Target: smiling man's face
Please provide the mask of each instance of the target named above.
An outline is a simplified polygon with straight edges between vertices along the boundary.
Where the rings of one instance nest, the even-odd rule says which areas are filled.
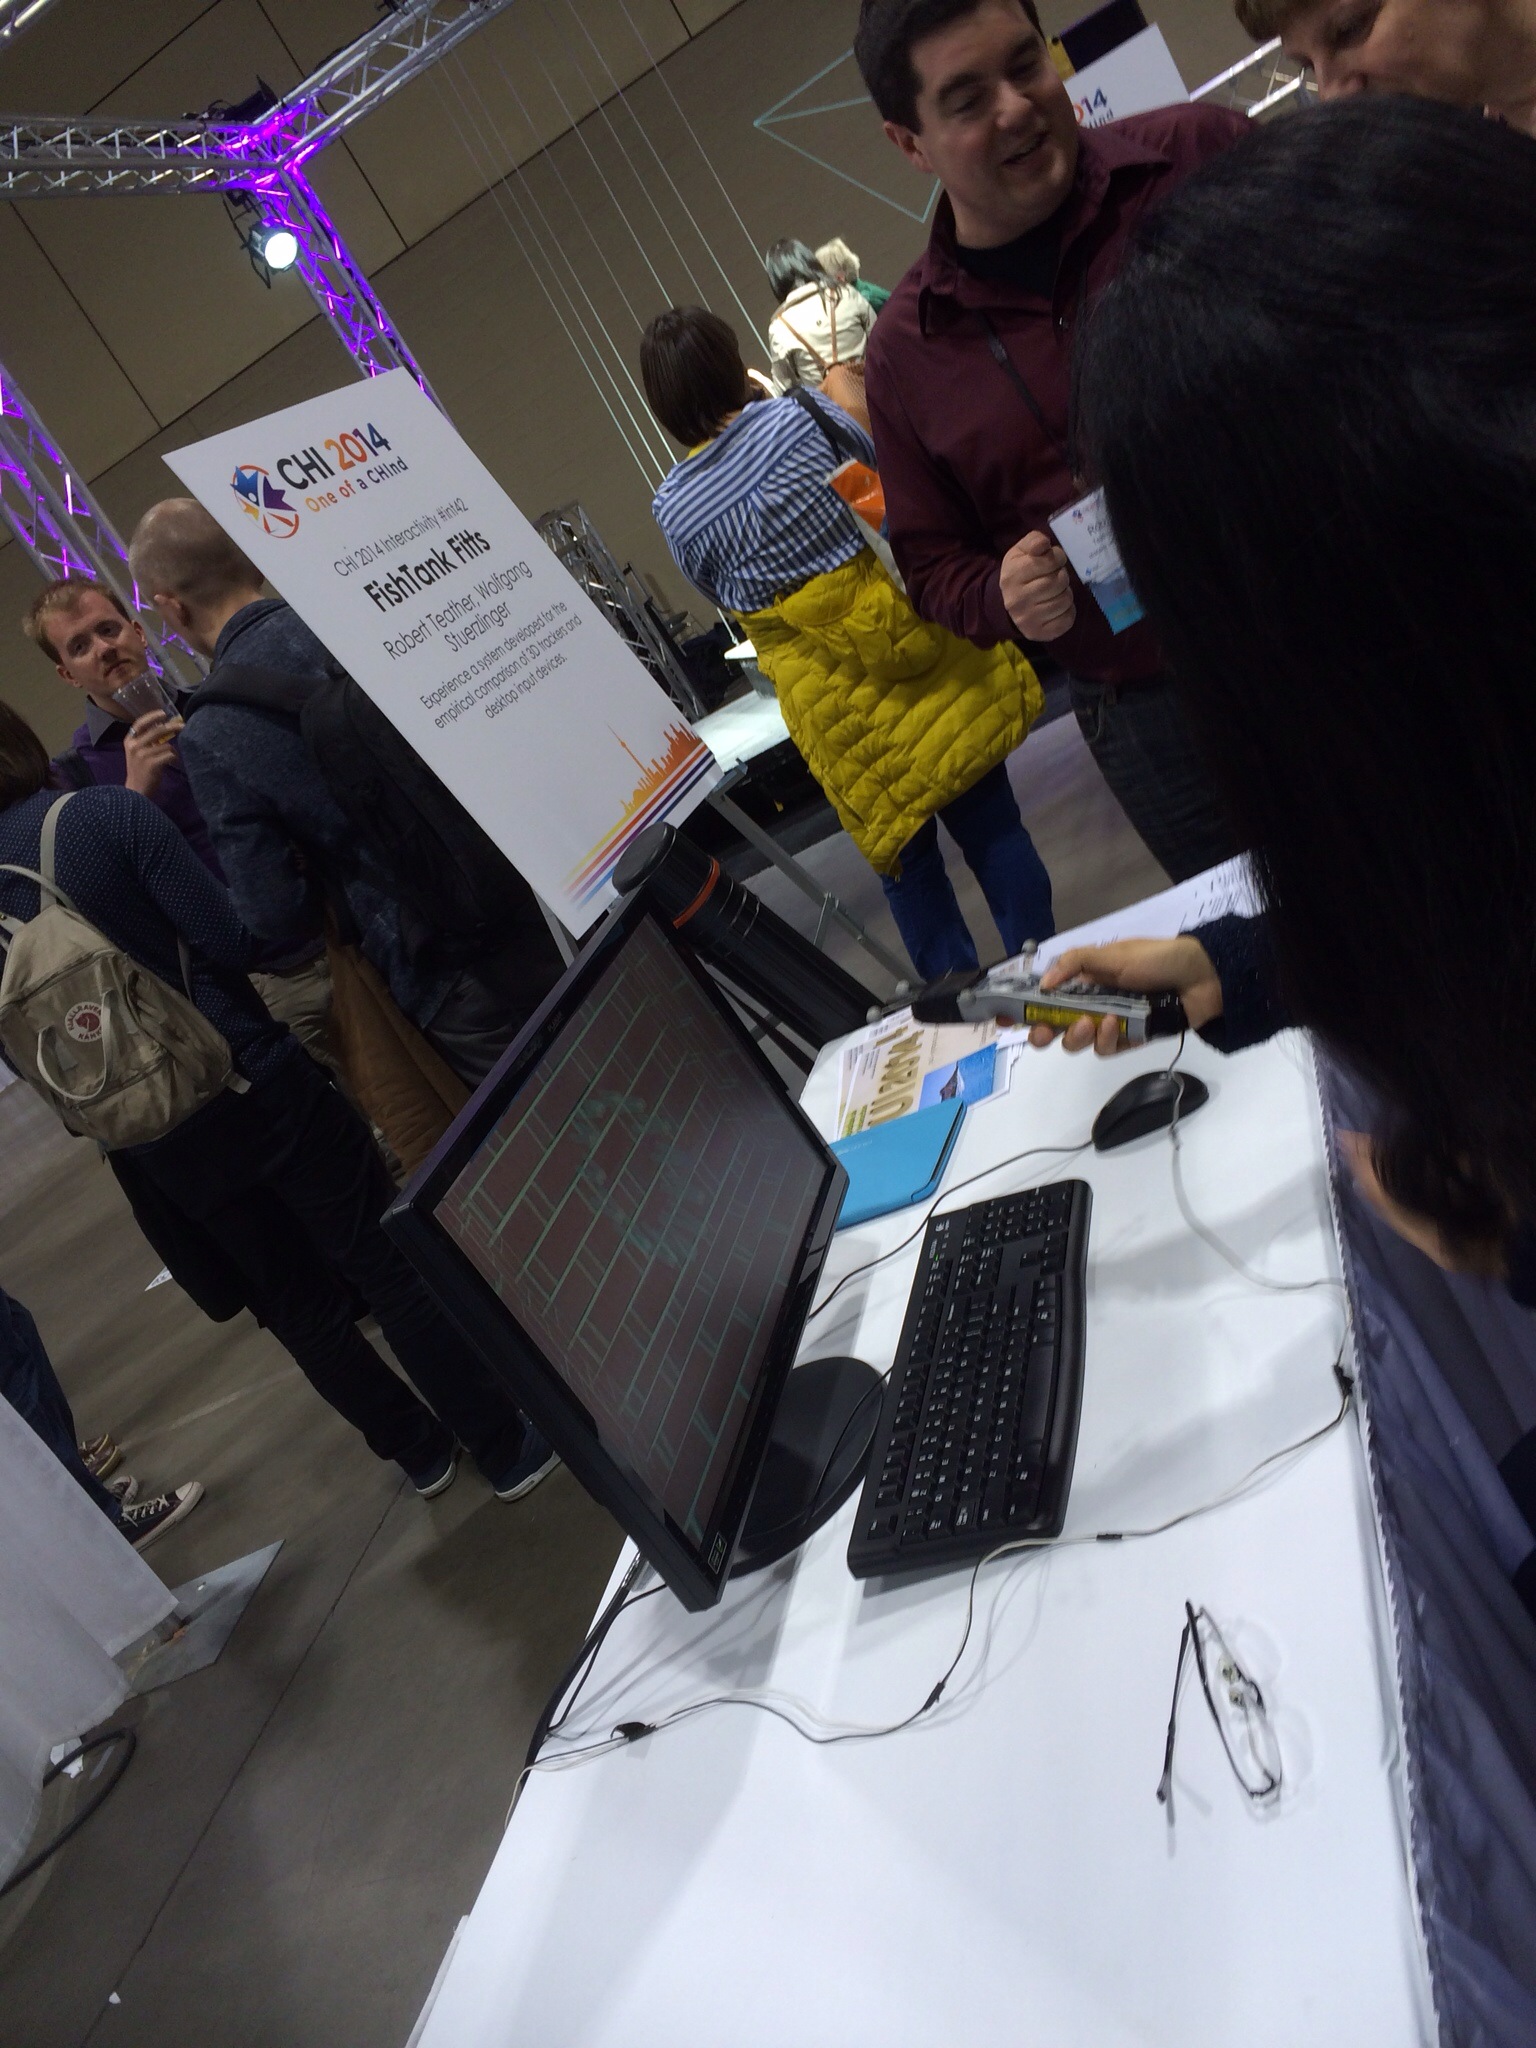
[[[919,83],[916,130],[887,122],[886,133],[916,167],[940,179],[951,201],[962,246],[995,248],[1041,224],[1059,209],[1071,190],[1078,160],[1079,134],[1074,107],[1041,35],[1017,0],[982,0],[975,11],[913,45],[912,62]]]
[[[83,592],[69,609],[54,614],[48,621],[48,637],[57,654],[57,668],[61,678],[83,692],[105,710],[115,711],[111,693],[144,672],[147,666],[147,638],[137,622],[124,619],[108,597],[95,592]]]

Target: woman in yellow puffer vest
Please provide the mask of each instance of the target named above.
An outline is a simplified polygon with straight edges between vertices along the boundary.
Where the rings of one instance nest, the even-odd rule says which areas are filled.
[[[1009,954],[1054,932],[1049,877],[1023,825],[1004,765],[1040,711],[1043,696],[1033,669],[1016,647],[980,649],[919,618],[826,478],[851,453],[872,464],[875,450],[854,422],[818,393],[756,401],[731,327],[710,312],[683,307],[657,317],[644,336],[640,361],[648,401],[664,428],[690,450],[656,494],[654,514],[677,564],[695,586],[741,621],[774,688],[791,736],[852,839],[879,874],[896,923],[919,976],[925,980],[979,963],[938,849],[937,820],[941,817],[976,876]]]

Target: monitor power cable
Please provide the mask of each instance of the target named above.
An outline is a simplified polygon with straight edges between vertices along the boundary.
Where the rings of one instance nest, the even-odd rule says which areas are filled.
[[[1277,1467],[1299,1457],[1329,1437],[1344,1423],[1352,1405],[1356,1382],[1344,1368],[1342,1346],[1331,1367],[1340,1398],[1336,1412],[1322,1426],[1264,1457],[1229,1488],[1207,1501],[1150,1526],[1061,1537],[1024,1537],[997,1546],[977,1560],[969,1576],[964,1622],[958,1646],[944,1671],[920,1705],[897,1721],[882,1725],[839,1726],[822,1721],[806,1703],[770,1693],[721,1694],[694,1701],[651,1720],[629,1719],[616,1723],[608,1737],[544,1758],[531,1751],[514,1789],[509,1821],[529,1777],[535,1773],[575,1768],[721,1707],[744,1707],[783,1721],[801,1739],[819,1747],[879,1740],[908,1730],[939,1706],[965,1656],[974,1630],[978,1586],[983,1568],[1008,1556],[1149,1540],[1231,1505],[1256,1491]],[[611,1624],[624,1604],[620,1602],[605,1619]]]

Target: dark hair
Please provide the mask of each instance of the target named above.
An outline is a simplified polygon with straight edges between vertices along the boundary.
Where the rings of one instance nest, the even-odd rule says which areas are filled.
[[[687,449],[715,436],[728,416],[744,408],[750,398],[750,387],[735,331],[722,318],[700,307],[680,307],[656,316],[643,334],[640,351],[641,376],[648,403],[665,430]]]
[[[1536,1217],[1536,693],[1530,617],[1536,534],[1536,143],[1504,126],[1427,101],[1370,97],[1267,125],[1149,214],[1089,325],[1079,365],[1079,404],[1089,462],[1104,486],[1129,573],[1161,637],[1222,792],[1254,855],[1280,971],[1295,1015],[1333,1044],[1386,1098],[1378,1152],[1391,1191],[1463,1242],[1503,1234],[1512,1216]]]
[[[54,618],[71,616],[86,596],[97,595],[106,598],[126,622],[130,619],[130,614],[122,599],[111,586],[80,574],[72,574],[51,582],[33,598],[22,617],[22,631],[41,651],[50,662],[56,665],[60,657],[51,637],[51,625]]]
[[[50,783],[51,766],[47,750],[28,722],[8,703],[0,698],[0,810],[4,810],[34,795]]]
[[[792,291],[805,284],[827,285],[830,281],[811,248],[805,242],[792,238],[784,238],[772,245],[767,252],[765,262],[769,285],[777,302],[782,304]]]
[[[916,131],[919,83],[912,58],[914,44],[975,13],[984,0],[863,0],[853,50],[861,76],[882,118]],[[1036,31],[1044,35],[1035,0],[1016,0]]]

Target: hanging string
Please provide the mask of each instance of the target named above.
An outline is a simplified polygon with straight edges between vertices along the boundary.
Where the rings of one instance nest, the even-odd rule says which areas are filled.
[[[508,233],[542,288],[577,358],[582,363],[648,484],[653,483],[657,456],[611,367],[599,350],[569,290],[552,266],[519,194],[513,191],[507,176],[496,172],[494,155],[478,122],[468,109],[459,86],[450,75],[449,81],[464,117],[478,139],[485,161],[483,165],[474,145],[449,107],[449,118],[492,199]],[[516,201],[525,230],[521,233],[504,203],[499,186]],[[551,274],[564,297],[571,316],[568,320],[551,288]],[[628,420],[627,428],[613,404],[614,397]],[[573,319],[581,330],[581,339],[570,323]]]
[[[701,301],[705,299],[704,289],[664,215],[648,182],[639,170],[612,119],[600,93],[594,93],[594,109],[607,128],[614,142],[689,280],[695,297]],[[567,9],[606,70],[603,54],[571,0],[566,0]],[[662,284],[663,294],[668,304],[673,303],[673,294]],[[618,86],[610,69],[608,74],[611,82]]]
[[[538,58],[539,64],[570,128],[580,142],[620,219],[630,232],[664,295],[666,288],[638,235],[629,224],[601,165],[581,130],[547,66]],[[558,160],[551,146],[546,145],[542,151],[573,210],[581,219],[588,235],[632,319],[643,330],[644,322],[621,282],[589,221],[587,214],[578,204],[559,168]],[[535,132],[531,114],[519,90],[497,56],[496,62],[508,91],[516,101],[531,132]]]
[[[755,336],[757,332],[756,318],[737,290],[733,281],[720,258],[712,240],[705,233],[635,110],[601,47],[592,36],[582,20],[573,0],[564,0],[567,10],[575,20],[593,49],[614,90],[615,96],[628,114],[642,141],[677,199],[694,231],[724,282],[747,324],[748,332]],[[652,68],[656,73],[676,107],[677,101],[643,35],[635,23],[627,5],[621,0],[625,16]],[[727,193],[727,200],[751,245],[751,238]],[[704,153],[696,135],[683,115],[684,122],[702,156]],[[762,268],[762,258],[753,244],[754,263]],[[660,212],[653,197],[651,204],[661,219]],[[642,188],[648,190],[641,179]],[[610,119],[609,124],[611,130],[613,125]],[[605,108],[603,117],[607,119]],[[720,182],[716,174],[716,183]]]
[[[523,166],[515,165],[500,180],[511,191],[514,175],[543,226],[548,241],[569,272],[607,346],[613,353],[640,409],[638,420],[625,400],[625,408],[635,422],[640,438],[650,449],[664,476],[672,465],[672,459],[649,412],[646,401],[625,353],[606,325],[581,275],[564,246]],[[492,133],[506,155],[515,154],[508,150],[505,137],[472,78],[464,71],[464,81],[479,106]],[[573,301],[573,308],[590,342],[591,334]]]
[[[462,94],[448,71],[451,57],[430,68],[434,84],[455,133],[497,209],[506,230],[541,287],[571,347],[572,353],[585,369],[615,427],[649,488],[656,482],[657,460],[642,434],[637,442],[614,403],[615,395],[633,426],[637,424],[607,364],[595,355],[589,358],[553,291],[543,262],[535,259],[497,189],[508,181],[496,177],[493,160],[488,175],[464,126],[472,120]],[[462,124],[448,99],[445,79],[465,118]],[[572,316],[579,322],[579,312],[562,284]],[[612,392],[604,386],[603,376],[607,376]]]
[[[677,114],[737,223],[752,253],[754,268],[767,270],[764,256],[680,101],[671,86],[661,62],[652,52],[643,32],[630,10],[627,0],[620,0],[621,11],[638,40]]]

